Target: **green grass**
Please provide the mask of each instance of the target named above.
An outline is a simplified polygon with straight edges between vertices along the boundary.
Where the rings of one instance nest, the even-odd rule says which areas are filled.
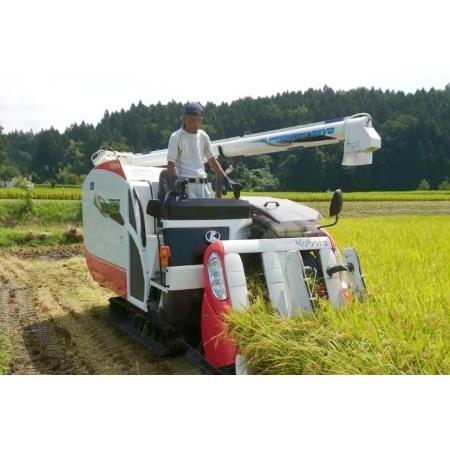
[[[78,229],[75,235],[69,232],[70,228],[75,227],[79,228],[81,224],[81,202],[77,201],[51,200],[37,200],[33,201],[33,214],[26,209],[23,201],[19,200],[0,200],[0,247],[7,247],[17,245],[37,246],[44,245],[52,245],[71,244],[75,242],[79,242],[81,237]]]
[[[77,201],[51,200],[33,200],[34,210],[32,215],[25,207],[23,201],[13,200],[0,200],[0,225],[11,227],[25,222],[31,224],[63,224],[70,223],[74,224],[81,223],[81,202]]]
[[[325,302],[313,316],[288,319],[274,316],[263,303],[256,303],[245,313],[233,313],[229,316],[230,331],[236,338],[256,373],[294,374],[450,374],[450,278],[448,266],[450,259],[450,216],[407,216],[403,217],[374,217],[343,220],[331,231],[341,249],[347,246],[354,246],[358,249],[371,298],[364,304],[353,303],[337,312]]]
[[[6,349],[6,346],[4,336],[0,329],[0,375],[3,375],[7,373],[8,363],[8,353]]]
[[[69,227],[55,226],[37,226],[23,225],[12,228],[0,227],[0,248],[4,247],[19,246],[40,246],[63,245],[67,245],[82,242],[82,238],[78,229],[75,235],[69,232]]]
[[[385,192],[344,192],[344,200],[349,202],[356,201],[433,201],[446,200],[450,201],[450,191],[387,191]],[[62,200],[81,200],[81,187],[74,186],[54,187],[36,186],[33,192],[33,199]],[[303,202],[329,202],[333,193],[316,192],[243,192],[242,196],[265,196],[288,199]],[[0,199],[15,199],[24,198],[25,194],[24,191],[18,188],[0,188]]]

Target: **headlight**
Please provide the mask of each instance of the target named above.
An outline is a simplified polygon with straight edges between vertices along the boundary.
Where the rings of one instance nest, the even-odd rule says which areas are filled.
[[[222,264],[219,257],[216,253],[212,253],[208,259],[207,268],[209,280],[210,285],[214,295],[219,300],[227,300],[227,291],[226,289],[223,271]]]

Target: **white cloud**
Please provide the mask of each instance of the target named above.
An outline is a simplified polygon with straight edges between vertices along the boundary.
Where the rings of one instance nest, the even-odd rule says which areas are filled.
[[[336,89],[349,89],[360,86],[410,91],[418,88],[443,87],[450,81],[450,65],[447,48],[449,40],[446,6],[444,1],[410,2],[379,1],[370,3],[355,1],[290,2],[285,0],[250,2],[230,0],[221,3],[203,0],[151,2],[141,1],[34,1],[17,0],[2,3],[0,86],[0,122],[7,130],[55,127],[62,129],[74,122],[98,122],[105,109],[116,110],[141,100],[147,104],[160,101],[197,99],[201,101],[230,101],[238,97],[268,95],[287,90],[302,90],[321,87],[326,84]]]

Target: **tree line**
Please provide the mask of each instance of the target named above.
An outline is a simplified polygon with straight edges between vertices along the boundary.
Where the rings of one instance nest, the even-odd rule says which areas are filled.
[[[244,98],[228,103],[206,103],[205,108],[204,129],[214,140],[308,123],[365,112],[372,114],[374,126],[382,137],[382,149],[375,154],[372,166],[341,167],[342,145],[245,158],[235,158],[232,177],[242,183],[247,190],[320,191],[339,187],[348,191],[387,190],[414,190],[420,185],[435,188],[448,186],[450,171],[450,83],[443,89],[417,90],[414,94],[397,91],[360,88],[347,91],[335,90],[328,87],[296,92],[283,92],[270,97]],[[166,104],[145,105],[141,102],[116,112],[105,111],[104,116],[97,125],[85,123],[71,125],[63,133],[53,128],[36,132],[16,131],[6,134],[0,129],[0,181],[19,174],[30,175],[35,182],[79,183],[92,167],[90,156],[100,148],[137,152],[166,148],[170,134],[180,126],[183,104],[172,101]]]

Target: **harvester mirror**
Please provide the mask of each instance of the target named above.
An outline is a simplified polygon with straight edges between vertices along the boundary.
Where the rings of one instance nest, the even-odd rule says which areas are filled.
[[[160,200],[158,199],[151,199],[153,200],[149,200],[147,206],[146,210],[147,214],[148,214],[154,217],[159,220],[161,218],[162,214],[162,205]]]
[[[329,212],[330,217],[336,216],[340,213],[342,209],[343,199],[343,195],[341,190],[337,189],[334,193],[330,203],[330,207]]]

